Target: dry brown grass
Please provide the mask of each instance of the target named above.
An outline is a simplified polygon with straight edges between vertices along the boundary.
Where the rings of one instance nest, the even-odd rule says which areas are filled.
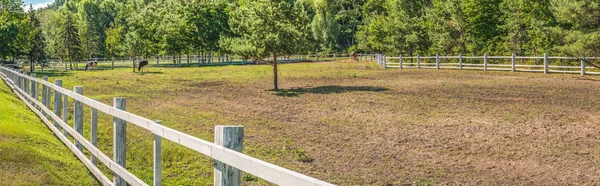
[[[383,70],[371,63],[315,63],[281,65],[283,91],[269,91],[272,85],[269,66],[218,67],[176,69],[150,69],[154,74],[139,75],[123,70],[71,75],[63,78],[68,86],[81,85],[87,86],[85,93],[110,105],[114,96],[128,96],[128,111],[150,118],[164,121],[165,125],[211,141],[214,124],[241,125],[246,126],[245,153],[308,175],[340,185],[371,185],[398,184],[537,185],[600,184],[600,78],[566,75],[446,70]],[[187,157],[194,153],[172,147],[166,149],[168,155],[186,158],[169,158],[164,172],[169,172],[165,180],[175,184],[198,183],[190,180],[211,180],[211,165],[207,159]],[[149,152],[150,158],[136,158],[130,161],[132,167],[144,167],[136,172],[145,180],[152,179],[148,177],[151,154],[151,140],[148,133],[139,133],[144,139],[134,139],[132,151]],[[108,138],[111,132],[109,127],[102,132]],[[168,167],[176,165],[187,165],[184,169]],[[185,171],[197,171],[191,175]]]

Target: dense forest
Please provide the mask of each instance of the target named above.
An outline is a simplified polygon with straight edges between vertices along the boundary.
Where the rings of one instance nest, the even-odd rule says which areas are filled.
[[[581,56],[597,56],[600,52],[600,0],[367,0],[230,0],[226,1],[178,0],[58,0],[46,8],[24,11],[30,8],[19,0],[0,0],[0,58],[7,60],[20,57],[42,63],[49,57],[59,57],[68,61],[96,57],[179,55],[213,53],[238,55],[253,59],[293,54],[319,53],[378,52],[393,55],[429,55],[433,54],[454,55],[461,53],[467,55],[509,55],[514,52],[518,55],[539,56],[546,52],[552,55]]]

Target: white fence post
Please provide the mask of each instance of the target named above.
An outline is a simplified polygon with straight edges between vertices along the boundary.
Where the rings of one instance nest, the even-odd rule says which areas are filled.
[[[94,147],[97,147],[97,129],[98,117],[98,113],[97,109],[92,107],[91,110],[91,118],[90,137],[90,141]],[[91,162],[95,165],[97,166],[97,159],[92,153],[91,158]]]
[[[401,54],[399,57],[399,68],[402,69],[403,69],[403,58]]]
[[[484,71],[487,71],[487,67],[488,61],[487,53],[484,53]]]
[[[42,86],[42,105],[46,106],[47,104],[46,105],[47,99],[46,100],[47,95],[47,89],[45,85],[43,83]],[[47,82],[48,78],[47,76],[43,76],[42,78],[45,82],[46,80]]]
[[[243,144],[244,126],[221,126],[217,125],[215,128],[215,144],[230,149],[240,152],[242,152],[243,148]],[[242,178],[242,171],[218,161],[215,161],[214,168],[214,186],[241,186]]]
[[[436,69],[438,69],[439,71],[440,67],[440,59],[439,54],[436,54]]]
[[[544,53],[544,74],[548,74],[548,53]]]
[[[153,180],[154,186],[161,186],[162,184],[162,161],[161,163],[162,157],[162,139],[159,135],[154,135],[154,155]],[[158,125],[162,125],[161,121],[154,122]]]
[[[68,123],[68,95],[62,95],[63,97],[63,102],[62,106],[63,110],[62,112],[63,116],[63,118],[62,118],[65,123]],[[68,136],[68,134],[67,130],[63,128],[63,132],[64,136]]]
[[[463,68],[463,57],[461,52],[459,55],[459,70],[462,70]]]
[[[30,95],[37,101],[39,101],[39,97],[38,92],[39,92],[38,87],[38,83],[35,81],[31,81],[31,93]],[[31,76],[34,78],[38,77],[35,75],[37,74],[32,73]],[[33,104],[33,101],[32,102]]]
[[[515,54],[516,53],[512,53],[511,59],[512,65],[512,72],[516,72],[515,57],[516,59]]]
[[[420,54],[417,54],[417,68],[420,69]]]
[[[83,135],[83,103],[80,102],[76,100],[74,100],[74,108],[73,113],[74,127],[75,131],[82,135]],[[78,94],[83,95],[83,87],[81,86],[75,86],[74,88],[74,92]],[[80,141],[75,140],[75,144],[78,149],[83,152],[83,147]]]
[[[62,97],[61,93],[59,91],[55,90],[54,93],[54,113],[55,115],[60,117],[62,109],[61,107]],[[54,80],[54,84],[58,86],[58,87],[62,87],[62,80],[58,79],[56,80]],[[54,126],[58,129],[60,130],[60,127],[57,121],[54,121]]]
[[[380,56],[382,57],[384,69],[388,68],[387,67],[387,59],[385,55],[383,54]]]
[[[114,129],[113,134],[114,145],[113,149],[114,161],[119,165],[125,168],[126,166],[126,122],[120,118],[114,117],[113,120]],[[113,98],[113,106],[117,109],[125,111],[126,109],[126,102],[125,98],[121,97]],[[126,184],[125,180],[116,174],[114,174],[114,180],[115,186],[125,186]]]
[[[50,109],[50,105],[51,93],[52,95],[51,90],[51,88],[44,85],[43,85],[45,89],[44,94],[45,92],[45,100],[44,104],[46,108]],[[47,82],[48,82],[48,76],[43,76],[43,80]]]
[[[35,81],[30,81],[31,86],[30,89],[30,96],[31,96],[36,100],[38,100],[38,96],[36,95],[38,95],[37,82]],[[31,77],[36,78],[36,74],[32,72]]]
[[[23,78],[23,81],[22,88],[26,94],[29,94],[30,93],[29,89],[30,85],[29,84],[29,80],[25,78]],[[27,72],[23,72],[24,75],[27,76],[28,76],[28,73]]]
[[[586,57],[582,57],[581,62],[581,74],[583,77],[586,73],[585,70],[586,72],[585,65],[585,60],[584,62],[585,58]]]

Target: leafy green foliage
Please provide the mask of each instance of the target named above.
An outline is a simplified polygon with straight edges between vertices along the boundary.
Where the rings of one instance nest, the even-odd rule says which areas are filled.
[[[440,54],[453,55],[460,53],[468,55],[508,55],[512,54],[540,56],[544,53],[555,55],[584,56],[600,55],[597,38],[600,24],[600,2],[591,0],[541,0],[537,1],[517,0],[314,0],[240,0],[236,1],[168,0],[92,0],[70,1],[59,0],[47,8],[37,11],[40,16],[41,32],[45,40],[45,52],[50,56],[68,58],[62,35],[69,14],[79,37],[81,57],[120,57],[134,55],[145,57],[160,55],[171,55],[175,56],[195,54],[238,54],[248,59],[261,60],[268,56],[298,53],[319,53],[346,52],[353,46],[352,51],[386,53],[390,55],[402,54],[407,56]],[[30,47],[26,41],[33,31],[19,0],[3,0],[0,27],[0,57],[18,58],[27,55]]]

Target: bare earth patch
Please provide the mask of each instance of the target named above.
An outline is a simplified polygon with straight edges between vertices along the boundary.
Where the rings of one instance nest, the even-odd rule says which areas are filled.
[[[599,184],[600,174],[600,77],[564,75],[446,70],[417,70],[381,69],[371,63],[316,63],[281,65],[283,90],[273,92],[269,66],[219,67],[184,69],[153,69],[163,73],[140,75],[124,71],[105,71],[98,74],[82,73],[64,77],[65,81],[76,78],[69,86],[83,83],[91,89],[87,94],[111,105],[111,96],[128,95],[128,111],[147,117],[164,121],[165,125],[211,141],[214,125],[244,125],[246,129],[244,153],[338,185],[431,184],[485,184],[534,185]],[[210,180],[210,164],[205,160],[198,162],[196,158],[169,159],[169,161],[184,161],[207,172],[190,175],[183,174],[184,170],[175,169],[171,179],[192,179],[197,176]],[[146,165],[151,158],[132,160],[133,165]],[[151,141],[143,139],[138,146],[151,149]],[[109,76],[95,85],[91,83],[94,76]],[[170,149],[176,154],[194,154],[180,149]],[[120,83],[116,85],[113,73],[119,74]],[[265,182],[247,182],[258,184]],[[105,135],[110,136],[110,129]]]

